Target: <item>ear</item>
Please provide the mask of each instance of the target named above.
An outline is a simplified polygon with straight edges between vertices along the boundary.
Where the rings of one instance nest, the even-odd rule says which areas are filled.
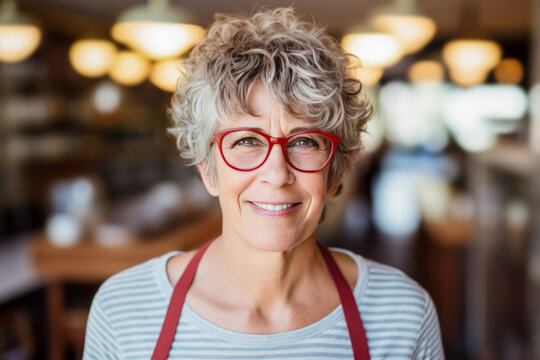
[[[349,170],[350,170],[351,164],[350,162],[343,164],[343,166],[339,172],[339,173],[335,174],[332,183],[328,188],[327,194],[332,197],[337,196],[342,192],[344,180]]]
[[[340,195],[342,191],[343,187],[343,183],[347,180],[346,177],[350,170],[353,164],[354,159],[358,159],[357,158],[359,154],[359,150],[358,152],[351,154],[353,155],[346,156],[341,159],[341,166],[339,166],[337,170],[333,170],[331,166],[329,171],[336,171],[331,177],[333,178],[329,187],[328,186],[327,194],[332,197]]]
[[[328,190],[327,194],[332,197],[337,196],[340,194],[343,188],[343,183],[341,182],[336,182],[336,184],[330,187]]]
[[[217,187],[216,187],[211,179],[210,175],[207,171],[207,163],[205,162],[201,162],[196,165],[198,169],[201,176],[201,178],[207,190],[210,194],[211,195],[217,197],[219,193],[218,192]]]

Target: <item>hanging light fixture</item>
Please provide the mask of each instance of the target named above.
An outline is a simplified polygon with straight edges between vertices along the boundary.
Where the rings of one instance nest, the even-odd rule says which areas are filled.
[[[363,85],[370,87],[376,85],[382,77],[385,69],[379,68],[364,67],[356,69],[354,77],[359,80],[360,80]]]
[[[444,45],[442,51],[443,59],[449,69],[450,78],[458,85],[466,87],[480,84],[484,82],[489,72],[497,65],[501,58],[502,54],[502,49],[496,42],[483,38],[479,32],[477,21],[477,3],[464,1],[463,6],[463,26],[465,34],[463,38],[450,41]]]
[[[354,28],[347,34],[343,37],[341,42],[344,49],[348,52],[357,56],[364,67],[380,69],[393,65],[399,61],[403,54],[402,46],[394,36],[388,33],[380,32],[376,32],[362,25]]]
[[[416,5],[416,0],[394,0],[394,3],[388,7],[382,8],[373,15],[371,23],[375,30],[391,33],[401,42],[404,54],[408,54],[416,52],[420,50],[428,44],[434,36],[436,31],[436,24],[432,19],[422,14]]]
[[[137,53],[129,51],[120,51],[116,56],[116,57],[109,72],[110,77],[116,82],[122,85],[129,86],[133,86],[139,84],[145,80],[150,70],[150,65],[147,59]]]
[[[377,84],[381,78],[384,72],[384,68],[380,68],[368,67],[364,66],[360,60],[355,58],[352,63],[350,67],[350,76],[360,81],[364,86],[371,87]]]
[[[188,50],[204,36],[204,29],[200,26],[191,24],[191,16],[182,8],[169,5],[169,0],[149,0],[147,4],[130,8],[121,14],[112,28],[111,33],[113,39],[127,45],[151,59],[155,60],[176,57],[181,55]]]
[[[154,85],[163,90],[170,92],[175,92],[178,80],[182,74],[181,69],[181,60],[164,60],[154,64],[150,73],[149,79]]]
[[[422,60],[416,62],[411,65],[408,71],[408,77],[410,82],[415,84],[424,83],[443,83],[445,75],[443,66],[440,62],[433,60]]]
[[[444,45],[442,54],[443,58],[449,69],[450,78],[457,84],[466,87],[480,84],[484,82],[488,74],[497,64],[501,60],[502,49],[496,42],[482,39],[464,39],[460,40],[454,40]]]
[[[506,58],[502,59],[496,67],[494,73],[496,81],[501,84],[506,84],[515,85],[520,83],[523,79],[524,73],[524,69],[522,63],[518,59],[512,58]]]
[[[42,36],[41,31],[37,25],[28,17],[18,13],[16,5],[14,0],[4,0],[0,5],[0,61],[11,63],[21,61],[29,57],[35,51],[39,44]]]
[[[111,67],[117,50],[115,45],[109,41],[101,39],[84,39],[76,41],[72,44],[69,50],[69,60],[74,69],[79,73],[87,77],[99,77],[105,75]]]

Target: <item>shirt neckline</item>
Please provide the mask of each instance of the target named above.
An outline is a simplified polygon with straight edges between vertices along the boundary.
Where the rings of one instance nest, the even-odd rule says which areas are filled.
[[[188,304],[184,304],[180,323],[186,322],[195,327],[204,334],[229,342],[235,343],[245,346],[265,346],[284,345],[296,343],[300,340],[312,337],[325,331],[344,318],[342,304],[338,305],[334,310],[327,315],[313,323],[298,329],[279,333],[269,334],[251,334],[234,331],[224,328],[213,323],[196,313]],[[346,254],[354,260],[357,266],[358,272],[357,280],[353,292],[357,304],[359,304],[367,285],[367,266],[364,259],[360,256],[348,250],[339,248],[332,248],[330,249]],[[172,257],[181,253],[180,251],[172,251],[158,258],[154,268],[155,275],[160,285],[164,297],[169,301],[173,291],[173,287],[168,278],[166,269],[167,261]]]

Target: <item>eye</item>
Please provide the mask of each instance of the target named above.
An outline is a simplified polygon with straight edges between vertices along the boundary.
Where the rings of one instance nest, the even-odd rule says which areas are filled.
[[[260,140],[254,137],[246,137],[238,139],[234,142],[233,146],[245,146],[250,147],[255,146],[259,146],[262,144]]]
[[[318,142],[313,139],[309,137],[299,137],[294,139],[290,142],[288,146],[301,147],[308,147],[319,148],[319,146]]]

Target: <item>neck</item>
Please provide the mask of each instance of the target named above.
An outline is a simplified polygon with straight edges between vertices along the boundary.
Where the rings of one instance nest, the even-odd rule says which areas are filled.
[[[266,251],[254,248],[244,240],[224,231],[221,237],[215,240],[204,257],[208,257],[208,275],[212,274],[211,284],[220,288],[226,302],[237,305],[258,309],[271,309],[289,304],[298,300],[299,295],[305,293],[301,289],[318,289],[317,283],[324,278],[325,265],[313,236],[305,240],[294,248],[283,251]]]

